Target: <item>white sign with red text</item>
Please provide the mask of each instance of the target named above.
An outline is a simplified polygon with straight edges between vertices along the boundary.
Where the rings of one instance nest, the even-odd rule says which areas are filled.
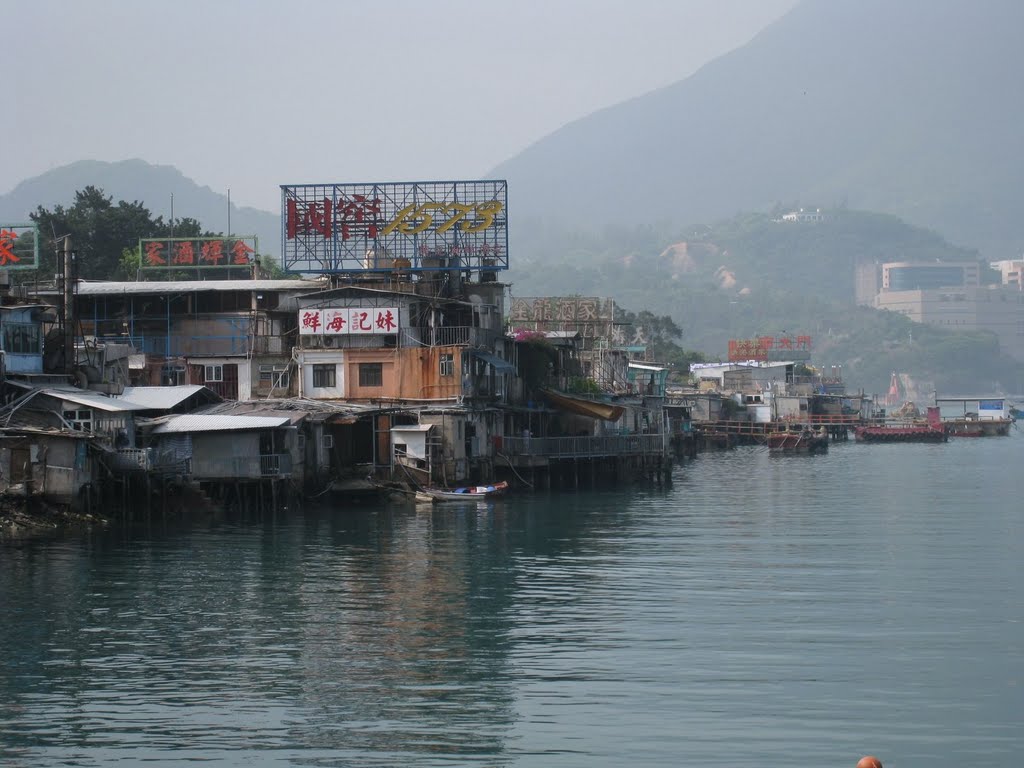
[[[383,308],[346,307],[342,308],[310,309],[300,310],[298,314],[299,332],[303,335],[383,334],[395,334],[398,329],[398,309],[393,307]]]

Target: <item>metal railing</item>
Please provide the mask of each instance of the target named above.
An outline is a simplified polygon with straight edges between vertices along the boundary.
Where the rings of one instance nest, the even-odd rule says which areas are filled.
[[[434,328],[424,327],[403,329],[401,337],[402,346],[462,346],[471,345],[491,348],[499,335],[496,331],[484,328],[469,326],[451,326]]]
[[[150,453],[147,449],[137,449],[122,449],[112,452],[108,458],[109,466],[113,469],[125,471],[146,471],[152,468],[152,463]]]
[[[255,478],[286,477],[291,475],[293,464],[291,454],[266,454],[255,456],[232,457],[200,461],[194,474],[191,460],[154,456],[150,449],[121,449],[111,453],[108,458],[110,468],[122,471],[149,471],[161,474],[195,475],[196,477],[224,479],[250,479]]]
[[[555,458],[622,455],[652,455],[664,453],[667,436],[660,434],[633,434],[628,435],[559,437],[505,437],[496,443],[496,452],[510,456],[531,456]]]
[[[288,477],[292,470],[291,454],[267,454],[265,455],[230,457],[214,459],[190,460],[187,465],[188,470],[184,473],[196,479],[237,480]],[[168,471],[164,466],[154,466],[153,471]]]
[[[244,334],[198,335],[146,335],[138,334],[131,337],[97,337],[97,341],[103,343],[132,343],[138,351],[151,355],[175,357],[186,356],[232,356],[247,355],[250,347],[250,335]]]

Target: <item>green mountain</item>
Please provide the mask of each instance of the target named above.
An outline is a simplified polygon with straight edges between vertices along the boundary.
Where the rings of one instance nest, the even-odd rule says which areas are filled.
[[[101,189],[116,202],[121,200],[143,202],[154,216],[162,216],[166,221],[171,217],[172,197],[174,219],[193,218],[210,231],[228,231],[228,196],[196,183],[173,167],[154,165],[138,159],[117,162],[84,160],[61,167],[21,182],[11,192],[0,196],[0,223],[21,223],[29,221],[29,216],[39,205],[50,210],[57,205],[68,206],[74,202],[75,193],[90,185]],[[232,205],[230,211],[230,228],[233,234],[258,236],[260,252],[277,256],[280,252],[280,215],[248,207]]]
[[[840,205],[895,214],[911,223],[937,231],[951,242],[979,249],[989,259],[1013,258],[1024,244],[1018,221],[1024,154],[1015,151],[1024,127],[1024,100],[1018,97],[1024,61],[1018,33],[1024,25],[1024,3],[1012,0],[806,0],[743,47],[717,59],[681,82],[582,118],[539,141],[492,171],[493,176],[508,179],[516,234],[525,220],[539,218],[582,227],[630,226],[657,221],[680,223],[718,220],[744,210],[770,210],[778,203],[834,208]]]
[[[950,244],[933,232],[910,226],[894,216],[859,211],[829,210],[823,222],[803,224],[778,222],[778,212],[742,214],[715,224],[681,228],[649,226],[625,230],[609,228],[601,232],[566,233],[539,225],[520,234],[514,253],[541,253],[545,255],[517,259],[508,276],[515,296],[540,296],[566,293],[614,298],[625,309],[670,316],[682,329],[681,344],[713,360],[726,358],[729,339],[811,335],[813,360],[816,365],[842,366],[846,381],[869,392],[884,392],[894,370],[931,382],[943,392],[990,391],[1021,392],[1024,385],[1024,364],[1003,354],[994,335],[984,332],[960,332],[916,324],[901,316],[854,305],[855,267],[899,260],[976,260],[979,254]]]

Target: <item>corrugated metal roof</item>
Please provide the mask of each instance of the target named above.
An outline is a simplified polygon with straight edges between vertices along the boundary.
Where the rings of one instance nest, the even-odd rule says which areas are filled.
[[[143,410],[145,407],[99,393],[77,390],[53,388],[41,389],[43,395],[89,407],[111,412],[125,412]]]
[[[634,362],[628,362],[628,368],[652,371],[663,371],[668,370],[668,366],[654,364]]]
[[[326,283],[321,280],[314,281],[302,280],[268,280],[215,280],[124,282],[113,281],[79,282],[76,287],[76,293],[83,296],[197,292],[204,291],[254,291],[291,290],[303,292],[319,291]]]
[[[200,391],[207,390],[212,397],[216,395],[204,385],[180,385],[176,386],[155,386],[125,387],[121,395],[114,398],[139,405],[147,409],[159,410],[173,408]]]
[[[153,430],[154,434],[165,434],[207,432],[221,432],[276,428],[288,424],[288,419],[283,417],[214,415],[186,414],[168,418],[165,422]]]
[[[430,424],[419,424],[415,425],[403,425],[391,427],[391,432],[426,432],[433,428],[436,425]]]

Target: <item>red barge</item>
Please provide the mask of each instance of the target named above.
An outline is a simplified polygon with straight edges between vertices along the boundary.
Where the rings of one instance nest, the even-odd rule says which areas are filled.
[[[860,442],[948,442],[948,431],[942,423],[938,407],[929,407],[926,423],[892,424],[867,425],[854,428],[855,440]]]

